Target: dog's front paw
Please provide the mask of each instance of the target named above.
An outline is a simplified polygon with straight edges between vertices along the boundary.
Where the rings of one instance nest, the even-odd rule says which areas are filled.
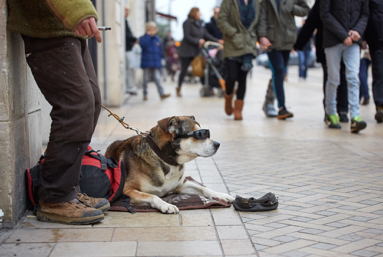
[[[232,196],[225,193],[217,193],[214,197],[224,200],[229,203],[231,204],[234,202],[235,198]]]
[[[179,210],[175,205],[169,204],[165,202],[159,206],[158,209],[163,213],[171,214],[175,214],[179,213]]]

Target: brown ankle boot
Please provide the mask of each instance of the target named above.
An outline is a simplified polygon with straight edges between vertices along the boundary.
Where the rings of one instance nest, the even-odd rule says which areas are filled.
[[[182,97],[181,92],[181,87],[177,87],[176,90],[177,97]]]
[[[242,113],[241,113],[243,108],[244,102],[243,100],[235,100],[234,105],[233,114],[234,112],[234,120],[242,120]]]
[[[77,200],[83,204],[87,206],[91,207],[95,209],[100,210],[103,212],[105,212],[110,209],[110,204],[108,200],[104,198],[94,198],[90,197],[83,193],[77,193]]]
[[[54,222],[75,225],[84,225],[93,224],[98,222],[104,219],[104,215],[102,211],[87,206],[81,203],[77,199],[62,203],[44,203],[41,199],[37,210],[37,219],[41,221],[50,222]]]
[[[229,95],[228,96],[225,92],[224,94],[225,102],[225,111],[227,115],[231,115],[233,112],[233,106],[232,104],[233,94]]]

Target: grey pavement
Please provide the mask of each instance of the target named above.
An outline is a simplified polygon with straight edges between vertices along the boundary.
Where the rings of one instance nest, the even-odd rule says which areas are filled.
[[[289,67],[289,77],[285,86],[287,106],[296,116],[290,120],[284,121],[265,117],[261,109],[271,70],[256,66],[249,81],[242,121],[236,121],[224,114],[223,99],[215,97],[202,99],[199,95],[200,84],[187,84],[182,88],[183,98],[175,97],[175,83],[169,82],[164,83],[165,91],[173,94],[171,98],[161,101],[153,83],[149,85],[148,102],[142,101],[142,94],[130,97],[123,107],[110,109],[134,127],[149,131],[161,118],[177,115],[194,115],[203,128],[211,129],[211,138],[221,143],[218,153],[211,158],[200,158],[186,165],[187,174],[215,190],[245,197],[259,197],[268,192],[274,192],[279,198],[279,208],[270,212],[238,212],[231,208],[221,209],[181,211],[178,215],[168,215],[157,213],[128,213],[108,212],[104,221],[93,226],[71,226],[39,222],[33,215],[24,217],[16,229],[8,231],[2,230],[0,236],[0,256],[157,256],[213,256],[310,257],[319,256],[328,257],[383,256],[383,124],[377,124],[374,119],[375,112],[374,105],[361,106],[361,113],[368,124],[367,129],[358,134],[351,134],[349,124],[342,124],[342,130],[328,130],[323,121],[322,69],[309,69],[308,81],[298,82],[297,66]],[[107,146],[115,140],[127,138],[136,134],[125,129],[103,110],[91,146],[104,152]]]

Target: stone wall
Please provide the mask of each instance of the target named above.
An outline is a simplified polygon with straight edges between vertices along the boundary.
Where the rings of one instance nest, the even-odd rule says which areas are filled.
[[[4,212],[3,227],[13,227],[25,212],[25,196],[24,173],[25,168],[35,164],[41,153],[41,120],[40,93],[27,66],[24,53],[24,46],[21,36],[6,30],[6,23],[7,9],[5,0],[0,0],[0,207]]]

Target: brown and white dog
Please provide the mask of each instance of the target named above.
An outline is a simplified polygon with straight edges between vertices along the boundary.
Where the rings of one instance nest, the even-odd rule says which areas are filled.
[[[220,145],[219,143],[212,140],[207,136],[198,137],[199,132],[207,132],[201,129],[200,125],[193,116],[175,116],[158,121],[157,125],[150,130],[151,137],[155,143],[165,155],[177,164],[171,165],[166,162],[155,153],[150,146],[147,139],[141,136],[136,136],[123,140],[113,142],[107,149],[105,156],[125,161],[127,175],[123,193],[131,198],[132,203],[149,203],[151,207],[159,210],[163,213],[178,213],[179,211],[177,207],[162,200],[161,197],[171,192],[176,193],[185,193],[202,195],[207,198],[219,198],[225,200],[230,203],[234,202],[234,197],[224,193],[220,193],[186,180],[184,172],[184,164],[198,157],[210,157],[216,153]]]

